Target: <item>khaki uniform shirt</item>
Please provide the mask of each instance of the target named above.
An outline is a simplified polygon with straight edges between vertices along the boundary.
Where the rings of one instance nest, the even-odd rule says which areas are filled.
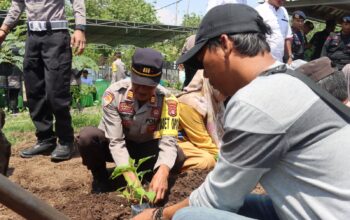
[[[12,0],[12,3],[7,15],[3,23],[7,25],[12,28],[15,25],[25,8],[28,21],[47,21],[62,20],[66,20],[65,13],[65,0]],[[85,5],[84,0],[70,0],[72,4],[76,25],[86,25]]]
[[[126,147],[125,139],[138,143],[143,143],[155,139],[160,139],[159,144],[160,151],[154,170],[162,164],[166,165],[171,169],[175,162],[177,155],[177,134],[179,119],[178,113],[179,109],[177,99],[173,96],[162,86],[158,86],[155,93],[150,102],[146,103],[140,108],[138,102],[134,100],[131,82],[129,79],[124,79],[111,85],[106,91],[103,98],[103,115],[100,123],[99,128],[105,132],[105,136],[111,141],[109,147],[113,158],[117,166],[128,164],[129,160],[129,154]]]
[[[112,78],[111,83],[113,83],[121,80],[125,78],[125,64],[120,60],[122,59],[116,59],[112,64]]]

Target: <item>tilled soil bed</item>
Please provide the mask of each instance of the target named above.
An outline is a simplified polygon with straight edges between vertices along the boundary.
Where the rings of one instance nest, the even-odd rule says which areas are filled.
[[[89,171],[82,165],[80,155],[76,155],[71,160],[59,163],[52,163],[49,156],[39,156],[29,159],[20,158],[18,152],[34,143],[34,137],[30,137],[28,141],[20,147],[13,147],[10,163],[10,169],[8,175],[10,180],[17,183],[27,190],[54,207],[72,219],[93,220],[131,219],[131,211],[130,207],[125,199],[118,196],[116,192],[107,193],[96,195],[90,193],[92,180]],[[209,171],[192,170],[181,174],[176,179],[175,183],[171,189],[168,201],[166,205],[170,205],[180,201],[189,196],[189,194],[203,182]],[[0,219],[24,219],[4,206],[0,204]],[[264,191],[258,186],[256,190],[259,194]]]

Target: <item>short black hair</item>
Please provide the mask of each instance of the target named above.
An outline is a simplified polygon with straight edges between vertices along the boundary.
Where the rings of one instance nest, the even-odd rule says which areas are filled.
[[[311,21],[307,20],[304,24],[306,26],[311,30],[315,29],[314,28],[314,25]]]
[[[88,75],[88,71],[84,69],[85,70],[80,71],[83,73],[87,73]]]
[[[318,81],[317,84],[318,84],[341,102],[345,101],[348,97],[347,88],[347,84],[345,76],[343,72],[341,71],[335,71],[334,73]]]
[[[260,53],[270,52],[270,47],[266,40],[266,35],[268,35],[272,33],[270,26],[266,24],[260,16],[257,22],[257,23],[260,28],[261,32],[232,34],[232,35],[228,34],[230,38],[234,43],[235,44],[235,48],[240,54],[251,57],[258,55]],[[207,47],[210,49],[217,47],[220,45],[220,36],[208,40]]]

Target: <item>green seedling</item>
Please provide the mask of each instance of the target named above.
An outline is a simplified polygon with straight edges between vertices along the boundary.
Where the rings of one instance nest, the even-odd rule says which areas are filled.
[[[121,196],[127,199],[129,203],[137,203],[142,204],[145,199],[148,202],[153,202],[156,196],[155,192],[150,191],[146,191],[143,186],[138,184],[137,182],[133,181],[127,177],[125,177],[127,184],[127,185],[116,190],[121,193]],[[154,157],[155,156],[151,156],[140,159],[137,164],[134,159],[129,158],[129,164],[127,165],[119,166],[115,168],[111,176],[112,180],[122,175],[123,173],[128,172],[133,172],[138,178],[140,183],[142,182],[144,175],[150,172],[151,172],[151,170],[141,171],[137,171],[141,164]]]

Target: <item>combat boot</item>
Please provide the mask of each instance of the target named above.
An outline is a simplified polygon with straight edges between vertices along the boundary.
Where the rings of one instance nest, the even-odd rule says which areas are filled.
[[[60,161],[69,160],[72,156],[74,152],[74,144],[71,142],[60,142],[55,149],[51,154],[51,160],[54,161]]]
[[[20,152],[20,156],[24,158],[30,158],[37,155],[46,155],[50,153],[55,149],[56,145],[56,138],[53,137],[53,138],[46,139],[41,141],[39,141],[33,146]]]

